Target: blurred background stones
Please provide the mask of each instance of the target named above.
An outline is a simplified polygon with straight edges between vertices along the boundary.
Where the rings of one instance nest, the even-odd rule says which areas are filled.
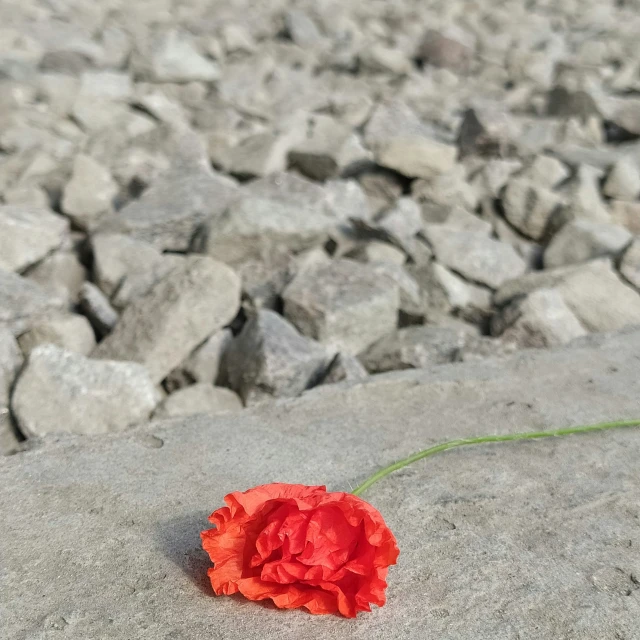
[[[504,4],[406,0],[396,3],[278,1],[265,3],[150,0],[144,3],[48,4],[31,0],[0,5],[0,444],[3,454],[18,449],[23,439],[60,431],[91,433],[119,430],[150,418],[241,410],[242,406],[297,395],[318,384],[355,383],[380,372],[503,356],[515,350],[559,346],[586,335],[640,324],[640,23],[639,3],[590,0],[580,3],[510,0]]]

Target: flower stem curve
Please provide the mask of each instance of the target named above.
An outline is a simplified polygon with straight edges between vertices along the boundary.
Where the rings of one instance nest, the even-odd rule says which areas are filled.
[[[351,492],[355,495],[359,495],[381,479],[388,475],[413,463],[437,453],[464,446],[488,443],[539,439],[600,431],[618,428],[640,426],[640,419],[634,420],[622,420],[544,431],[497,435],[481,436],[472,438],[451,440],[417,452],[382,469],[372,475]]]

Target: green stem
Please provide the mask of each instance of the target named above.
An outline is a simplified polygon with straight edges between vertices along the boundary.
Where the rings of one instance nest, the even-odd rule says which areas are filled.
[[[415,453],[378,471],[367,479],[351,492],[355,495],[359,495],[378,481],[391,473],[422,459],[443,451],[463,446],[487,443],[537,439],[562,436],[625,427],[640,426],[640,419],[636,419],[586,425],[547,431],[475,437],[473,438],[452,440]]]

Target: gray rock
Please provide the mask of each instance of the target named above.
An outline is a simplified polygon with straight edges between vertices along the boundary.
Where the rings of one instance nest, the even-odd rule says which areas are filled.
[[[6,270],[0,269],[0,308],[0,325],[9,329],[17,336],[27,330],[34,321],[52,311],[61,308],[65,303],[65,299],[54,293],[48,291],[28,279]]]
[[[357,358],[350,354],[342,353],[338,353],[329,366],[326,375],[322,381],[322,384],[332,384],[342,382],[360,382],[366,379],[369,375],[367,371]]]
[[[563,186],[560,192],[569,204],[562,211],[558,217],[557,226],[573,219],[584,219],[589,221],[606,223],[612,220],[600,194],[600,183],[603,173],[598,169],[582,164],[578,169],[574,177]]]
[[[404,187],[403,186],[402,179],[397,173],[381,168],[375,168],[358,176],[358,181],[364,192],[368,200],[370,209],[372,213],[378,213],[383,210],[392,206],[398,198],[402,196]]]
[[[514,354],[519,348],[515,342],[494,337],[482,336],[472,336],[457,352],[455,358],[455,362],[475,362],[491,358],[498,358],[502,359]]]
[[[437,262],[432,263],[412,268],[410,272],[419,284],[427,316],[452,313],[459,314],[471,321],[476,321],[488,315],[491,308],[491,294],[488,289],[467,282]]]
[[[455,165],[457,154],[457,147],[428,137],[414,136],[399,136],[390,138],[378,145],[375,151],[376,161],[380,166],[394,170],[407,177],[414,178],[430,178],[451,171]]]
[[[637,416],[639,333],[608,337],[601,346],[523,352],[509,359],[440,366],[436,369],[373,377],[366,383],[345,388],[324,386],[300,398],[228,416],[188,418],[108,438],[71,438],[1,461],[0,510],[10,524],[0,541],[3,564],[0,585],[7,606],[2,625],[9,639],[64,626],[64,640],[85,640],[89,637],[129,637],[133,619],[151,636],[171,635],[198,640],[209,638],[212,624],[223,638],[281,639],[283,614],[294,638],[344,634],[345,620],[259,606],[234,597],[212,598],[205,572],[210,566],[197,536],[226,493],[277,480],[311,485],[331,481],[330,490],[349,491],[376,469],[426,446],[453,439],[554,428]],[[388,574],[387,605],[357,619],[358,634],[382,640],[417,640],[426,624],[437,638],[508,638],[516,634],[550,640],[585,629],[587,638],[606,638],[613,631],[633,639],[640,611],[630,575],[637,573],[635,480],[639,449],[636,429],[624,429],[606,434],[548,439],[526,444],[467,447],[416,464],[375,484],[363,497],[379,510],[397,537],[402,559]],[[43,540],[31,540],[35,520]],[[32,584],[51,585],[34,595]],[[624,583],[632,596],[618,596]],[[477,575],[486,590],[468,578]],[[395,629],[399,620],[412,622]]]
[[[569,118],[574,116],[585,120],[591,116],[599,116],[600,112],[592,96],[586,92],[581,90],[575,92],[563,87],[559,86],[552,89],[549,93],[547,99],[547,115],[555,117]]]
[[[241,397],[246,405],[254,404],[272,396],[279,397],[296,396],[320,381],[331,359],[331,352],[313,340],[301,336],[291,324],[274,312],[262,309],[250,317],[240,333],[226,349],[223,364],[227,382]]]
[[[460,326],[453,327],[421,326],[411,326],[392,332],[371,346],[367,350],[360,354],[359,358],[370,373],[375,373],[414,368],[424,368],[435,365],[453,362],[458,351],[474,333],[473,329],[460,323]]]
[[[207,338],[226,325],[236,316],[240,305],[240,281],[235,272],[225,265],[207,257],[188,257],[183,266],[172,271],[165,279],[160,281],[144,296],[133,301],[127,306],[113,331],[98,347],[94,353],[95,357],[118,360],[131,360],[146,365],[154,382],[159,382],[190,355],[193,350]]]
[[[640,239],[635,238],[623,255],[620,264],[620,272],[625,279],[639,290],[640,290]]]
[[[317,46],[322,42],[323,38],[316,24],[308,14],[301,10],[291,9],[285,15],[284,20],[287,34],[294,43],[302,47],[313,47]]]
[[[577,270],[562,281],[557,287],[567,304],[587,331],[615,331],[631,325],[640,324],[640,295],[632,288],[621,281],[607,260],[596,260]]]
[[[231,342],[233,337],[232,332],[228,329],[222,329],[214,334],[195,350],[184,364],[183,368],[185,372],[194,382],[215,384],[218,379],[221,368],[221,363],[225,352]]]
[[[223,216],[212,219],[207,227],[204,242],[204,251],[219,260],[234,265],[250,259],[262,259],[280,248],[285,247],[293,251],[299,251],[326,240],[330,230],[336,227],[338,221],[328,207],[325,194],[321,187],[293,174],[286,173],[273,175],[251,183],[242,189],[242,196],[225,209]]]
[[[289,164],[305,175],[313,179],[323,181],[342,173],[351,171],[370,160],[370,155],[359,143],[358,138],[353,136],[351,127],[329,116],[320,114],[309,117],[306,123],[305,135],[293,144],[288,155]]]
[[[494,293],[493,300],[494,304],[501,307],[507,304],[518,297],[526,295],[540,288],[555,288],[566,279],[585,267],[585,265],[569,265],[569,266],[541,271],[537,271],[531,272],[519,277],[508,280]]]
[[[424,35],[420,43],[416,53],[416,58],[421,62],[438,67],[449,69],[456,72],[465,72],[469,70],[473,57],[473,53],[472,49],[464,44],[433,29],[429,29]]]
[[[211,82],[217,80],[219,76],[219,70],[216,64],[199,53],[194,44],[189,34],[171,29],[163,33],[158,34],[151,42],[144,62],[138,60],[138,65],[147,72],[151,80],[158,82],[175,82],[179,83],[197,81]]]
[[[36,186],[18,185],[4,191],[3,199],[6,205],[19,205],[25,207],[31,207],[39,209],[45,209],[49,207],[50,203],[49,197],[45,190]]]
[[[271,255],[267,255],[262,259],[254,259],[243,262],[235,268],[242,280],[243,299],[245,306],[255,309],[264,308],[275,309],[281,306],[280,295],[293,276],[291,253],[286,248],[282,250],[275,250]]]
[[[471,211],[475,210],[478,203],[478,189],[467,181],[465,167],[460,165],[455,165],[454,169],[449,172],[438,175],[429,180],[416,180],[411,186],[412,195],[418,202],[450,207],[452,203],[458,203],[462,207]]]
[[[135,299],[147,293],[155,283],[161,280],[182,263],[182,256],[172,255],[164,255],[151,245],[122,234],[99,233],[93,236],[91,240],[94,260],[94,276],[98,285],[104,294],[109,297],[116,308],[122,309]]]
[[[623,226],[629,230],[634,235],[640,235],[640,202],[628,202],[615,200],[611,202],[610,212],[611,214],[611,221],[616,224]]]
[[[16,376],[23,363],[23,355],[15,338],[9,330],[0,326],[0,409],[9,405],[10,392]]]
[[[603,187],[603,193],[612,198],[624,201],[635,201],[640,195],[640,167],[634,162],[627,158],[622,158],[615,163],[608,175]]]
[[[364,131],[364,139],[366,146],[373,150],[386,142],[400,135],[407,138],[416,137],[433,137],[433,129],[426,125],[406,103],[398,98],[378,103],[372,112]]]
[[[235,412],[240,411],[243,407],[241,400],[233,391],[222,387],[216,387],[209,383],[200,383],[186,387],[171,394],[158,406],[153,417],[157,419],[200,414],[206,414],[213,415],[221,413]]]
[[[561,196],[544,187],[519,177],[510,180],[505,189],[502,198],[502,203],[507,220],[517,229],[526,236],[540,241],[545,235],[551,220],[564,201]]]
[[[242,24],[227,24],[223,26],[221,35],[225,50],[229,54],[241,52],[251,53],[256,50],[256,44],[250,32]]]
[[[0,325],[0,456],[9,455],[19,450],[20,444],[16,431],[13,426],[9,409],[10,394],[14,382],[23,362],[23,356],[13,334],[7,329]]]
[[[177,140],[178,145],[171,169],[160,177],[145,191],[140,199],[130,203],[119,212],[122,230],[137,239],[150,243],[160,250],[181,251],[188,250],[198,229],[210,220],[220,216],[237,194],[236,183],[229,178],[213,172],[208,166],[208,159],[204,148],[196,150],[194,159],[191,146],[200,144],[190,133]]]
[[[287,136],[266,132],[260,132],[242,139],[239,143],[222,154],[219,149],[213,149],[214,137],[210,137],[210,152],[215,165],[215,159],[221,156],[219,163],[226,170],[234,175],[247,178],[254,177],[261,177],[285,171],[287,167],[287,157],[290,147],[295,143],[295,138],[291,139]],[[219,141],[216,141],[216,146],[219,146]]]
[[[86,96],[98,100],[128,101],[133,96],[133,85],[130,77],[128,73],[101,70],[101,71],[85,71],[80,78],[80,84],[79,91],[81,96]]]
[[[382,231],[399,246],[405,248],[409,254],[413,253],[413,245],[417,234],[424,230],[424,225],[420,207],[415,201],[410,198],[405,197],[399,199],[393,206],[376,219],[376,226]]]
[[[553,238],[544,253],[544,264],[546,268],[551,268],[588,261],[600,257],[615,257],[621,254],[631,241],[632,237],[631,233],[623,227],[617,225],[592,222],[587,220],[576,220],[565,225]]]
[[[554,289],[538,289],[522,299],[517,300],[502,310],[501,314],[492,319],[492,333],[502,336],[503,340],[516,343],[520,348],[534,348],[551,347],[566,344],[577,338],[584,336],[586,332],[574,314],[565,302],[561,293]]]
[[[491,223],[470,212],[466,209],[457,205],[433,205],[425,202],[422,207],[422,216],[425,224],[430,225],[441,225],[447,228],[456,230],[483,234],[489,237],[493,231]]]
[[[372,263],[388,263],[400,266],[404,265],[406,261],[406,256],[405,252],[393,245],[385,242],[373,240],[366,243],[362,249],[362,256],[365,262]]]
[[[19,337],[19,345],[26,357],[37,347],[43,344],[52,344],[66,350],[88,356],[96,345],[95,335],[90,323],[84,316],[73,314],[55,315],[38,321],[32,325],[30,329]]]
[[[56,297],[66,301],[68,307],[78,303],[81,287],[88,276],[87,271],[73,251],[59,251],[48,256],[25,274],[28,279],[38,284],[44,289],[48,290]]]
[[[525,273],[526,265],[522,259],[510,245],[495,240],[479,233],[460,231],[435,225],[428,225],[424,234],[432,247],[438,262],[473,282],[482,284],[495,289],[509,279]]]
[[[378,44],[372,46],[368,46],[361,50],[358,56],[360,67],[363,71],[373,73],[383,73],[397,75],[408,75],[412,70],[412,65],[406,54],[401,49],[394,47],[390,47]]]
[[[94,229],[99,223],[102,217],[113,211],[113,202],[119,191],[119,187],[107,169],[91,157],[80,153],[74,160],[73,171],[71,179],[65,188],[62,201],[62,209],[78,228],[85,230]]]
[[[311,337],[340,351],[356,354],[395,328],[400,301],[398,287],[394,282],[375,273],[362,264],[347,260],[337,260],[327,264],[322,264],[302,271],[296,276],[283,293],[285,315],[303,335]]]
[[[503,189],[508,182],[512,175],[522,168],[522,162],[515,159],[508,159],[492,158],[477,171],[471,179],[471,183],[478,195],[478,199],[487,198],[495,199],[499,197]]]
[[[380,262],[376,263],[368,263],[371,271],[395,283],[398,287],[400,295],[400,305],[399,310],[407,316],[414,318],[423,318],[425,314],[426,310],[420,286],[416,280],[402,265],[398,265],[388,262]]]
[[[0,268],[12,271],[20,272],[40,261],[53,251],[58,248],[69,239],[69,226],[67,221],[62,217],[47,210],[23,206],[9,205],[11,206],[0,206]]]
[[[550,189],[556,187],[570,177],[570,172],[564,163],[552,156],[544,154],[538,154],[528,166],[518,174],[518,177],[528,180],[536,185]]]
[[[102,338],[110,333],[118,322],[119,316],[118,312],[114,309],[108,299],[97,286],[90,282],[85,282],[82,286],[79,295],[79,304],[80,308],[91,324],[97,336]]]
[[[93,434],[123,431],[133,424],[147,419],[160,399],[160,395],[143,366],[133,363],[90,360],[78,354],[48,344],[39,346],[32,351],[25,367],[19,377],[12,398],[12,409],[22,433],[31,436],[43,436],[50,433],[60,433]]]
[[[329,208],[339,221],[346,223],[350,220],[354,219],[367,220],[371,220],[371,213],[366,194],[356,180],[349,179],[347,180],[331,180],[325,183],[324,188],[326,200]]]
[[[23,446],[21,440],[12,420],[9,407],[0,407],[0,456],[8,456],[19,452]]]

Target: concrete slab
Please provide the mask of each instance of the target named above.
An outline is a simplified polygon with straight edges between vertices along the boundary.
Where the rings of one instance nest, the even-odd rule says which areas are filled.
[[[457,437],[550,428],[640,415],[640,331],[553,352],[526,352],[507,360],[468,363],[382,376],[352,386],[322,387],[303,396],[239,414],[215,417],[197,417],[152,424],[120,436],[74,437],[45,442],[35,449],[0,461],[0,511],[3,521],[0,543],[0,636],[9,639],[141,639],[314,638],[441,639],[639,640],[640,634],[640,428],[534,442],[482,446],[447,452],[388,477],[363,496],[378,508],[396,534],[401,551],[398,565],[390,570],[387,606],[353,620],[312,616],[303,611],[282,611],[235,597],[213,597],[206,580],[208,560],[200,548],[199,532],[227,492],[273,481],[327,484],[333,490],[349,489],[380,466],[437,441]]]

